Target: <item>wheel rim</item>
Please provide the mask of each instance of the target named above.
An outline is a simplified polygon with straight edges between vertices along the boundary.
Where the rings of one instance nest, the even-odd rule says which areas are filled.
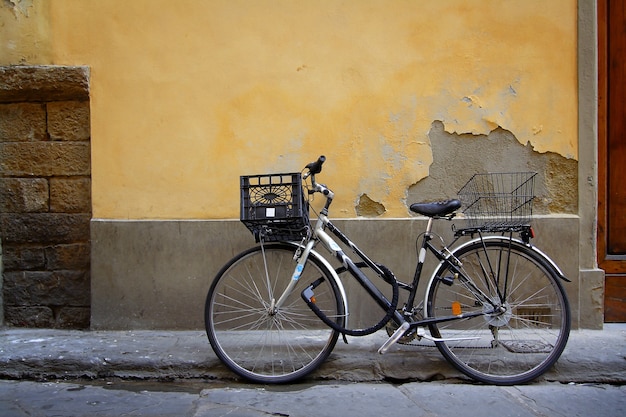
[[[211,290],[207,302],[207,334],[216,354],[229,368],[241,376],[259,382],[286,382],[304,376],[319,365],[331,351],[337,339],[337,334],[325,326],[306,305],[300,297],[300,293],[306,285],[326,273],[324,269],[314,262],[308,262],[295,290],[281,307],[275,307],[275,301],[291,278],[294,266],[292,262],[294,248],[274,245],[264,248],[268,263],[268,274],[266,274],[260,251],[252,251],[222,271]],[[328,310],[329,316],[338,317],[340,309],[336,288],[327,279],[316,291],[319,305]]]
[[[522,383],[535,378],[546,370],[557,360],[565,345],[569,332],[569,306],[560,286],[549,267],[539,261],[529,251],[516,250],[508,254],[508,247],[500,242],[491,242],[485,246],[469,247],[459,255],[466,275],[481,278],[475,286],[488,295],[491,302],[480,303],[475,301],[476,289],[458,282],[450,287],[436,280],[429,296],[429,316],[439,317],[450,314],[448,305],[453,301],[461,302],[464,313],[493,311],[494,306],[501,305],[502,312],[487,314],[480,317],[435,325],[430,328],[437,337],[448,338],[474,337],[462,341],[439,343],[438,347],[444,356],[461,371],[476,379],[491,383]],[[492,277],[508,275],[510,280],[506,289]],[[499,302],[505,292],[507,297],[504,303]]]

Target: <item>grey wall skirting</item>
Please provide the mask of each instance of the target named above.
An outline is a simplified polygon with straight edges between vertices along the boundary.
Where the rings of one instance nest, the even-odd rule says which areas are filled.
[[[223,264],[237,253],[255,244],[253,238],[238,220],[178,221],[129,221],[93,220],[91,224],[92,248],[92,329],[203,329],[203,313],[205,297],[213,278]],[[544,216],[533,222],[538,235],[534,243],[553,258],[572,281],[566,285],[572,308],[574,327],[594,328],[602,325],[602,290],[603,276],[592,271],[580,270],[578,261],[579,221],[578,216]],[[375,260],[390,267],[399,279],[410,281],[416,260],[415,239],[425,225],[425,219],[409,218],[405,219],[347,219],[334,222]],[[353,316],[364,314],[369,310],[356,291],[349,301]],[[442,220],[436,230],[444,236],[450,236],[450,223]],[[344,284],[349,292],[352,287],[349,276]]]

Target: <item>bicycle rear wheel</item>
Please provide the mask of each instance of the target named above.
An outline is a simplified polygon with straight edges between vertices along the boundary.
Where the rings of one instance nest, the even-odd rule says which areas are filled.
[[[275,309],[274,305],[291,280],[296,264],[294,260],[295,245],[277,243],[251,248],[235,257],[219,271],[208,292],[205,308],[205,323],[207,335],[214,352],[227,367],[240,376],[257,383],[286,383],[302,378],[317,368],[328,356],[336,344],[338,333],[325,325],[301,299],[302,290],[318,279],[323,277],[323,281],[315,290],[316,305],[330,318],[343,326],[344,320],[344,306],[341,293],[331,273],[317,258],[310,255],[295,288],[280,308]]]
[[[567,342],[570,329],[570,313],[568,300],[555,270],[544,258],[529,248],[515,241],[503,240],[483,240],[461,248],[453,253],[463,266],[456,268],[445,261],[435,273],[427,298],[427,312],[429,317],[439,318],[453,315],[478,313],[478,316],[430,325],[431,334],[437,338],[457,339],[435,343],[443,356],[460,371],[481,382],[500,385],[520,384],[533,380],[548,370],[559,358]]]

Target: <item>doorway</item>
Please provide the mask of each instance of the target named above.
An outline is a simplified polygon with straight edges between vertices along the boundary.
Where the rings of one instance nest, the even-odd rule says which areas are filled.
[[[598,147],[598,264],[606,272],[604,310],[604,322],[626,322],[626,90],[626,62],[623,58],[626,54],[626,3],[621,0],[598,0],[598,7],[598,96]]]

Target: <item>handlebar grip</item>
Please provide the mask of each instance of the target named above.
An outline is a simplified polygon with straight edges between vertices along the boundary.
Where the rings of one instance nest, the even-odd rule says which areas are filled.
[[[322,166],[326,159],[323,155],[319,157],[317,161],[308,164],[305,168],[309,170],[309,175],[314,175],[320,173],[322,170]]]

